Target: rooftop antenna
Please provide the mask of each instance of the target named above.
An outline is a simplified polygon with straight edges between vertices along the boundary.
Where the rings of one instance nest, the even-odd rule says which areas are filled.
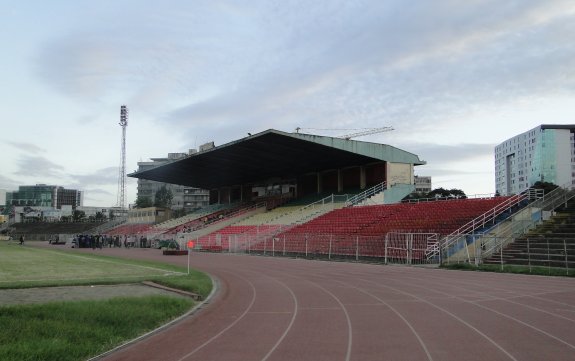
[[[126,168],[125,164],[126,152],[125,146],[126,140],[126,128],[128,124],[128,110],[126,105],[121,105],[120,120],[119,124],[122,128],[121,156],[119,171],[118,183],[117,206],[122,209],[126,209],[126,200],[125,196],[126,192],[125,188],[126,188],[125,180],[126,176]]]

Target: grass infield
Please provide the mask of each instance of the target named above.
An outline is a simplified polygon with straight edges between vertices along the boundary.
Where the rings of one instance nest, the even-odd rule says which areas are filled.
[[[101,301],[66,301],[49,303],[12,306],[0,306],[0,360],[85,360],[115,347],[142,334],[150,331],[188,311],[195,303],[191,299],[167,296],[148,296],[144,297],[119,297]],[[192,269],[189,276],[184,268],[155,262],[129,260],[97,255],[79,254],[63,251],[23,246],[0,242],[0,289],[61,286],[132,283],[149,280],[171,287],[196,293],[205,298],[212,289],[210,277]]]

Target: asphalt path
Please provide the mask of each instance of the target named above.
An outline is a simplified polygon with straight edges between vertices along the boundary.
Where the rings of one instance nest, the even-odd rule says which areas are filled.
[[[412,267],[319,261],[240,255],[192,253],[191,266],[208,273],[219,283],[218,293],[200,311],[164,330],[107,355],[103,360],[153,360],[172,361],[195,360],[266,360],[275,361],[298,360],[322,361],[345,360],[458,360],[575,360],[575,279],[565,278],[458,271]],[[74,252],[90,252],[137,259],[158,260],[183,266],[187,264],[187,256],[163,256],[160,251],[147,249],[106,249],[102,250],[70,250]]]

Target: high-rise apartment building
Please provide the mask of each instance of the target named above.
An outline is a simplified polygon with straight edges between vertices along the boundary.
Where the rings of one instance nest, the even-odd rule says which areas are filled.
[[[209,205],[209,191],[197,188],[180,185],[170,184],[142,179],[138,179],[137,188],[137,196],[149,198],[153,204],[156,192],[164,186],[172,192],[173,197],[171,209],[175,210],[182,209],[189,211]],[[138,171],[147,170],[187,156],[187,153],[169,153],[167,158],[152,158],[147,162],[138,162]],[[190,153],[194,152],[191,149]]]
[[[507,140],[495,147],[495,181],[496,191],[502,195],[516,194],[531,186],[538,181],[550,182],[560,186],[575,185],[575,125],[541,125]]]

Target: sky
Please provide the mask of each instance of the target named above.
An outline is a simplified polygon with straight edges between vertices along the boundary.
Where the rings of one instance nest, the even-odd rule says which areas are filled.
[[[212,140],[219,145],[271,128],[293,133],[298,126],[306,133],[339,136],[365,128],[393,127],[393,131],[366,136],[355,140],[383,143],[417,154],[428,165],[416,167],[416,175],[432,176],[432,187],[459,188],[469,195],[495,192],[493,152],[497,143],[542,124],[575,124],[575,2],[571,0],[432,0],[316,0],[312,1],[124,0],[0,0],[0,189],[14,191],[19,185],[52,184],[84,191],[84,206],[116,206],[121,148],[120,105],[128,105],[129,113],[126,141],[126,171],[135,172],[138,162],[189,150]],[[136,199],[136,179],[127,178],[127,199],[130,204]]]

